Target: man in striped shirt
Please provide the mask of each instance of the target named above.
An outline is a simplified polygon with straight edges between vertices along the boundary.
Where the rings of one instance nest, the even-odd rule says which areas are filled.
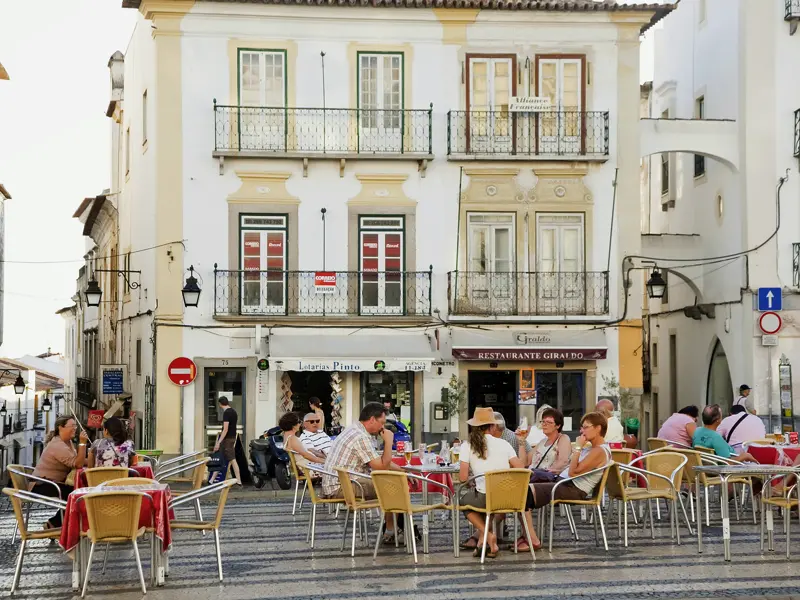
[[[305,415],[303,423],[303,433],[298,438],[306,449],[324,458],[327,454],[332,444],[332,440],[325,432],[321,430],[321,419],[319,415],[313,411]]]

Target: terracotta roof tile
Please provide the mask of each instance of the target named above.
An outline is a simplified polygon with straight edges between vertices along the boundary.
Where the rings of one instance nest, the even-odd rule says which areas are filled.
[[[626,4],[620,4],[615,0],[212,0],[218,2],[264,4],[274,4],[320,6],[410,8],[443,8],[462,9],[466,8],[490,10],[518,10],[572,12],[653,12],[652,20],[641,29],[643,33],[677,7],[678,0],[674,3],[664,4],[649,2]],[[142,0],[122,0],[122,8],[138,8]]]

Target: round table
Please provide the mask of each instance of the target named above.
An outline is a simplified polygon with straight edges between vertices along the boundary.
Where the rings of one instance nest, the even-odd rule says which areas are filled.
[[[404,470],[417,474],[424,477],[429,477],[432,481],[436,481],[448,487],[452,494],[453,491],[452,474],[458,473],[460,469],[460,465],[443,465],[435,464],[423,465],[418,457],[416,457],[418,464],[415,464],[414,457],[412,457],[412,465],[402,465]],[[423,527],[423,553],[429,553],[429,548],[428,538],[429,532],[429,516],[428,512],[424,512],[422,517]],[[427,506],[429,488],[433,488],[433,493],[442,493],[442,488],[438,486],[425,485],[421,485],[422,491],[422,503]]]
[[[777,445],[747,444],[747,450],[760,464],[773,465],[791,466],[800,454],[800,445]]]

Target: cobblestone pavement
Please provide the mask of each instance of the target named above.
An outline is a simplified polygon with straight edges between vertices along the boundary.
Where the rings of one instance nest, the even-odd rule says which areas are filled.
[[[704,531],[704,553],[698,555],[696,541],[684,530],[681,547],[671,542],[667,523],[657,528],[655,541],[631,524],[630,547],[625,550],[618,540],[616,523],[608,526],[610,547],[608,554],[595,545],[592,526],[580,525],[581,541],[570,539],[565,521],[559,520],[553,554],[538,551],[535,566],[528,555],[504,551],[483,566],[466,551],[457,560],[452,556],[449,522],[434,522],[429,555],[421,555],[417,567],[403,548],[383,547],[373,567],[370,548],[357,546],[355,559],[339,551],[343,516],[336,520],[324,510],[319,511],[316,549],[311,551],[305,541],[308,507],[292,517],[290,500],[267,492],[238,494],[229,501],[223,521],[222,540],[225,583],[217,582],[213,537],[186,531],[174,534],[170,576],[163,588],[148,589],[147,597],[156,600],[332,599],[423,598],[427,600],[521,598],[610,598],[626,600],[636,598],[800,598],[800,547],[794,547],[798,558],[786,562],[783,534],[776,534],[776,552],[760,553],[758,531],[751,520],[732,524],[733,563],[723,564],[720,521]],[[50,599],[70,598],[70,560],[58,547],[44,542],[33,542],[22,571],[21,588],[15,597]],[[132,551],[121,548],[111,552],[105,576],[100,573],[102,560],[96,562],[87,598],[140,599]],[[10,543],[13,522],[4,502],[0,507],[0,593],[8,595],[18,546]],[[32,515],[32,528],[41,527],[45,513]],[[205,508],[212,515],[212,504]]]

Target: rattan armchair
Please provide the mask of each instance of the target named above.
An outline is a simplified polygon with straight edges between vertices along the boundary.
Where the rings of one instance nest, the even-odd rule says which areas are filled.
[[[61,488],[54,482],[50,480],[38,477],[33,475],[34,468],[30,466],[17,464],[13,464],[6,466],[10,481],[14,489],[28,491],[30,484],[42,483],[53,488],[57,492],[55,497],[61,502]],[[32,504],[28,502],[25,509],[25,523],[27,525]],[[15,541],[18,530],[18,524],[15,520],[15,524],[12,536],[12,545]]]
[[[302,506],[307,487],[313,483],[310,480],[309,476],[302,471],[297,464],[296,455],[296,451],[289,451],[291,473],[294,478],[296,483],[293,504],[292,515],[296,514],[297,508],[298,510],[297,499],[300,483],[303,482],[303,491],[300,500],[299,509],[302,510]]]
[[[343,552],[346,537],[349,519],[351,512],[353,516],[353,528],[352,535],[351,556],[355,556],[355,543],[359,511],[364,518],[368,511],[380,507],[379,500],[366,499],[363,486],[358,480],[360,478],[365,479],[371,483],[371,479],[368,475],[352,472],[342,468],[335,468],[339,481],[347,510],[342,540],[341,548]],[[365,520],[362,519],[361,523],[366,545],[370,544]]]
[[[115,479],[124,478],[128,477],[130,473],[128,467],[95,467],[95,468],[86,468],[83,473],[85,475],[88,488],[89,487],[96,487],[107,481]]]
[[[764,551],[764,538],[765,520],[767,526],[769,549],[773,550],[773,507],[777,507],[783,512],[784,528],[786,539],[786,559],[790,560],[790,547],[791,511],[800,504],[800,488],[797,484],[790,486],[786,486],[786,480],[789,476],[779,475],[769,479],[764,485],[764,492],[761,497],[760,538],[761,551]],[[780,496],[771,496],[773,481],[785,480]]]
[[[307,487],[309,492],[309,496],[312,502],[312,508],[309,520],[309,527],[307,535],[307,542],[310,541],[310,547],[314,549],[316,523],[317,507],[321,505],[332,505],[345,504],[344,496],[335,498],[325,498],[319,495],[310,481]],[[328,471],[321,467],[310,463],[307,468],[310,471],[318,474],[321,476],[325,475],[336,478],[338,477],[337,473]]]

